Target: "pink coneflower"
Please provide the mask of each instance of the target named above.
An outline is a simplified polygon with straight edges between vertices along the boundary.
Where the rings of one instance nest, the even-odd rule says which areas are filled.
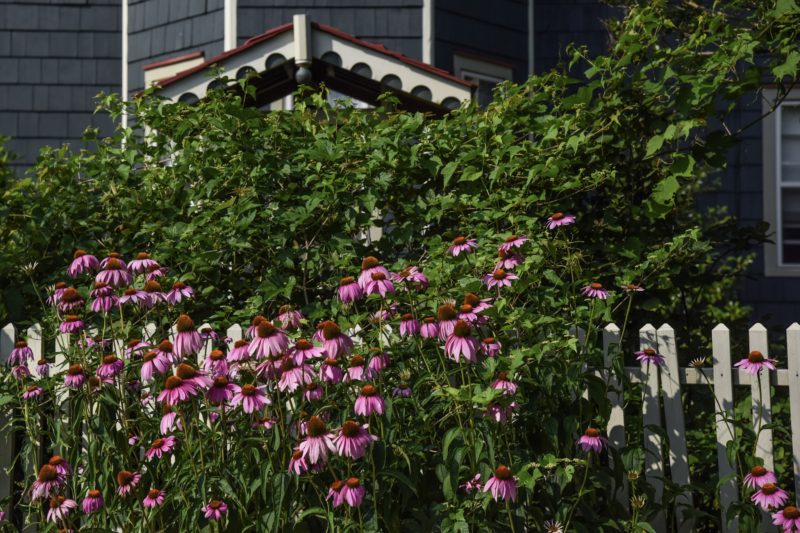
[[[189,364],[184,362],[178,365],[175,370],[175,374],[185,382],[193,386],[198,389],[208,389],[213,384],[213,379],[204,372],[199,371]]]
[[[342,501],[351,507],[358,507],[363,501],[365,494],[365,488],[361,484],[359,478],[355,477],[349,477],[341,489],[340,494],[341,501]]]
[[[161,284],[154,280],[147,280],[144,285],[144,292],[146,293],[148,300],[147,305],[142,306],[148,308],[167,302],[166,294],[163,292]]]
[[[342,426],[338,434],[334,439],[337,454],[341,456],[357,459],[363,457],[370,443],[379,440],[377,436],[372,435],[367,431],[368,425],[363,425],[351,420],[347,420]]]
[[[582,436],[578,439],[577,444],[584,452],[594,451],[596,453],[601,453],[607,440],[601,436],[600,430],[592,427],[588,427]]]
[[[403,283],[405,289],[409,285],[417,290],[423,290],[428,287],[429,283],[428,279],[417,266],[409,266],[396,273],[392,273],[391,276],[392,281],[399,283]]]
[[[371,348],[370,351],[371,355],[365,375],[365,379],[370,379],[377,375],[390,365],[390,357],[388,353],[383,351],[379,348]]]
[[[344,381],[348,382],[353,381],[362,381],[370,379],[373,377],[370,371],[365,372],[366,365],[366,361],[364,357],[360,355],[353,355],[348,362],[348,366]]]
[[[306,383],[303,396],[304,400],[309,401],[309,402],[314,401],[321,400],[324,396],[324,389],[316,382]]]
[[[452,240],[452,244],[447,250],[454,258],[462,254],[470,254],[479,247],[475,239],[469,239],[463,236],[458,236]]]
[[[496,287],[510,287],[513,280],[520,279],[514,274],[501,269],[497,269],[490,273],[485,275],[482,279],[489,289]]]
[[[104,259],[105,264],[101,263],[102,270],[95,276],[95,281],[104,283],[118,288],[125,287],[131,284],[133,280],[131,273],[127,270],[123,260],[113,257]]]
[[[169,269],[165,267],[151,267],[148,271],[146,276],[146,280],[154,280],[160,277],[163,277],[167,275],[169,271]]]
[[[495,402],[488,405],[484,413],[486,417],[498,424],[505,424],[510,419],[513,414],[514,409],[518,406],[515,402],[512,402],[507,406]]]
[[[320,357],[324,357],[325,353],[324,349],[322,347],[316,346],[310,341],[301,338],[297,340],[294,346],[289,349],[288,355],[291,356],[296,364],[301,364],[306,361]]]
[[[482,484],[480,483],[481,475],[482,474],[478,473],[469,480],[459,486],[468,494],[472,493],[474,491],[478,492],[482,490]]]
[[[309,466],[304,457],[303,451],[298,448],[295,448],[292,455],[288,465],[288,469],[287,469],[289,473],[294,473],[299,476],[303,474],[309,470]]]
[[[117,494],[123,496],[128,495],[138,484],[142,475],[137,472],[131,472],[126,470],[122,470],[117,475],[117,479],[118,485]]]
[[[528,241],[527,236],[521,235],[519,236],[515,235],[511,235],[506,238],[504,243],[499,246],[499,251],[507,253],[516,248],[520,248],[524,243]]]
[[[143,355],[143,362],[141,370],[141,377],[142,381],[146,382],[151,380],[155,374],[163,374],[170,367],[170,362],[161,356],[155,351],[149,351]]]
[[[64,378],[64,383],[66,387],[76,389],[81,387],[85,383],[86,375],[83,368],[79,363],[70,365]]]
[[[150,345],[137,338],[129,340],[123,353],[123,357],[127,359],[138,359],[142,352],[150,347]]]
[[[22,397],[25,400],[27,400],[38,397],[43,393],[43,389],[35,385],[31,385],[26,388],[25,392],[23,392]]]
[[[88,515],[98,511],[104,506],[104,500],[100,491],[95,489],[89,489],[86,496],[82,502],[82,509],[84,513]]]
[[[172,406],[169,402],[162,405],[162,417],[160,423],[160,431],[163,436],[173,431],[177,421],[179,429],[180,427],[180,420],[177,419],[177,413],[172,408]]]
[[[280,322],[280,326],[282,329],[291,330],[298,328],[304,315],[299,311],[295,310],[292,306],[287,304],[280,307],[276,319]]]
[[[78,248],[74,253],[73,260],[67,270],[67,273],[70,277],[75,278],[82,274],[91,270],[98,270],[100,266],[98,259],[94,256]]]
[[[514,268],[522,263],[522,258],[519,254],[512,252],[508,252],[500,250],[498,254],[498,260],[496,264],[495,269],[502,269],[509,270]]]
[[[49,377],[50,366],[49,362],[45,358],[41,358],[37,363],[36,372],[40,377]]]
[[[62,333],[73,333],[78,332],[84,329],[85,325],[83,321],[76,315],[66,315],[64,320],[59,326],[59,331]]]
[[[176,305],[180,303],[185,299],[190,299],[194,297],[194,291],[192,287],[181,281],[174,282],[170,291],[166,295],[166,301],[171,305]]]
[[[264,359],[282,354],[288,347],[288,338],[283,330],[276,328],[270,321],[264,320],[259,323],[256,329],[256,335],[249,345],[248,349],[250,355],[259,359]]]
[[[326,358],[320,366],[320,378],[323,382],[327,382],[335,384],[342,382],[344,377],[344,373],[340,367],[340,364],[338,360],[334,358]]]
[[[751,496],[751,500],[756,503],[765,511],[779,508],[785,504],[789,497],[788,493],[773,483],[766,483],[756,492]]]
[[[368,384],[361,387],[361,392],[355,401],[354,410],[356,414],[366,417],[368,417],[373,414],[382,415],[384,414],[384,401],[378,393],[377,389],[374,385]]]
[[[90,305],[92,312],[99,313],[107,313],[119,305],[119,299],[116,295],[112,295],[95,297],[92,301]]]
[[[625,292],[630,293],[639,292],[643,292],[646,290],[639,284],[630,283],[628,284],[622,286],[622,287]]]
[[[63,312],[67,312],[82,308],[85,302],[83,296],[75,289],[71,287],[67,287],[62,293],[58,303],[58,308]]]
[[[52,288],[52,293],[47,299],[48,305],[54,306],[58,304],[63,293],[68,287],[67,283],[60,281],[54,284]]]
[[[22,364],[12,367],[11,372],[14,377],[18,380],[22,381],[26,378],[31,376],[30,371],[25,364]]]
[[[91,298],[95,298],[109,296],[114,294],[114,288],[108,284],[103,282],[95,282],[90,294]]]
[[[119,304],[123,305],[130,303],[142,307],[148,307],[150,300],[146,292],[133,287],[128,287],[119,298]]]
[[[464,295],[463,303],[468,304],[472,306],[475,313],[480,313],[494,306],[491,303],[493,299],[492,297],[485,298],[481,298],[474,293],[470,292]]]
[[[96,372],[97,376],[103,379],[110,379],[119,375],[122,371],[124,366],[124,362],[113,354],[108,354],[103,356],[102,363],[98,368]]]
[[[269,417],[258,417],[253,423],[251,427],[256,428],[261,428],[265,430],[271,429],[275,425],[275,421]]]
[[[773,521],[773,525],[780,526],[782,531],[785,533],[800,531],[800,511],[797,507],[789,505],[782,510],[772,514]]]
[[[261,315],[257,315],[252,319],[251,324],[245,332],[245,336],[249,339],[251,339],[255,337],[257,333],[257,329],[261,322],[268,321],[265,317]]]
[[[396,303],[392,303],[387,307],[376,311],[370,315],[370,322],[373,324],[378,325],[382,322],[390,321],[397,313],[397,309],[398,307]]]
[[[28,360],[32,360],[34,357],[34,353],[25,340],[19,340],[21,341],[16,341],[14,347],[8,357],[8,362],[10,365],[25,364]]]
[[[417,334],[420,330],[420,325],[412,313],[406,313],[401,316],[399,331],[400,336],[413,336]]]
[[[509,396],[513,396],[516,392],[517,386],[514,382],[508,379],[508,372],[504,371],[497,372],[495,381],[491,384],[491,388],[497,390],[503,390],[505,395]]]
[[[598,282],[593,282],[588,285],[582,288],[581,291],[584,295],[590,298],[606,299],[608,296],[608,291],[604,289],[602,284]]]
[[[148,492],[142,503],[147,508],[154,508],[163,504],[165,497],[165,491],[153,488],[151,488]]]
[[[297,365],[291,357],[285,357],[281,363],[280,367],[281,371],[281,376],[278,385],[279,390],[283,391],[287,391],[291,393],[308,383],[312,382],[314,378],[314,371],[310,365],[303,363]]]
[[[203,345],[203,341],[200,333],[196,331],[195,323],[188,315],[182,314],[176,321],[175,325],[177,332],[176,338],[173,346],[173,350],[176,355],[180,357],[185,357],[199,351]]]
[[[477,363],[477,352],[479,348],[479,342],[471,334],[472,327],[465,321],[459,320],[453,330],[453,334],[448,337],[444,347],[448,357],[459,363],[462,357],[468,362],[473,363]]]
[[[340,279],[338,290],[339,299],[345,304],[349,304],[363,297],[364,296],[364,292],[362,288],[355,279],[354,277],[349,276]]]
[[[164,454],[170,454],[176,445],[176,440],[174,436],[168,436],[155,439],[151,444],[150,448],[144,453],[148,460],[156,457],[160,459]]]
[[[442,340],[446,340],[452,333],[456,323],[458,314],[455,308],[452,304],[447,303],[440,306],[437,311],[437,315],[439,330],[439,338]]]
[[[220,337],[218,333],[214,329],[210,327],[204,327],[199,330],[201,337],[204,341],[210,340],[216,343],[220,341]]]
[[[326,499],[331,500],[334,508],[338,507],[344,503],[342,489],[345,485],[345,482],[341,480],[336,480],[331,483]]]
[[[324,422],[319,416],[312,416],[309,420],[307,426],[307,437],[299,444],[299,448],[302,452],[310,465],[314,465],[327,462],[328,453],[336,451],[332,438],[328,432]]]
[[[458,310],[458,320],[462,320],[472,324],[477,322],[479,318],[470,304],[462,304]]]
[[[428,316],[423,319],[422,324],[420,328],[420,333],[421,337],[426,338],[434,338],[438,337],[439,333],[439,327],[436,321],[436,317]]]
[[[397,398],[410,398],[412,394],[412,390],[407,383],[401,383],[393,389],[393,396]]]
[[[546,225],[548,230],[552,230],[558,227],[570,225],[574,223],[577,218],[573,215],[565,214],[561,212],[556,212],[551,215],[548,219]]]
[[[743,483],[745,486],[753,489],[760,488],[769,483],[773,484],[777,483],[777,479],[774,473],[768,470],[763,466],[758,465],[752,468],[748,474],[744,478]]]
[[[192,384],[185,381],[176,375],[166,377],[164,388],[159,394],[157,398],[158,402],[166,402],[172,405],[187,401],[198,392],[196,388]]]
[[[223,375],[215,378],[213,383],[206,393],[207,398],[212,402],[221,403],[228,401],[232,399],[237,390],[237,386],[229,381],[229,379]]]
[[[366,292],[368,283],[373,280],[372,275],[378,273],[383,275],[385,279],[389,277],[389,273],[387,269],[381,265],[379,260],[371,255],[362,259],[361,272],[358,279],[358,285]]]
[[[157,262],[151,258],[150,254],[143,252],[137,254],[136,258],[128,263],[128,269],[134,273],[142,273],[150,271],[155,268],[160,268]]]
[[[650,348],[645,348],[642,350],[634,353],[637,360],[643,363],[652,364],[656,366],[661,366],[664,362],[664,356],[657,353],[654,349]]]
[[[501,344],[493,337],[487,337],[482,339],[480,348],[485,355],[489,357],[494,357],[500,352],[501,348]]]
[[[66,519],[73,509],[77,508],[77,502],[60,495],[51,498],[49,508],[47,515],[47,520],[56,523],[57,521]]]
[[[392,294],[396,291],[393,284],[387,277],[387,275],[381,272],[375,272],[371,274],[371,279],[367,283],[364,289],[367,295],[374,294],[378,294],[382,297],[384,297],[388,294]]]
[[[500,465],[496,469],[494,474],[487,482],[483,490],[485,492],[490,492],[495,501],[502,498],[507,501],[515,502],[517,497],[517,485],[510,469],[504,465]]]
[[[249,341],[242,339],[235,341],[233,347],[227,356],[228,362],[241,362],[245,361],[249,359]]]
[[[240,387],[234,384],[235,392],[231,402],[231,406],[236,406],[241,404],[242,408],[245,413],[250,414],[255,411],[260,410],[271,402],[264,392],[262,387],[257,387],[251,384],[246,384]]]
[[[180,361],[180,356],[179,356],[173,352],[173,345],[171,341],[165,339],[160,342],[156,350],[157,355],[173,364],[178,364]]]
[[[49,464],[45,464],[40,469],[37,478],[33,483],[31,487],[31,499],[34,500],[49,498],[51,494],[58,491],[65,481],[65,476],[58,473],[57,468]]]
[[[71,475],[72,469],[70,465],[67,460],[62,457],[58,455],[54,455],[49,459],[47,464],[55,468],[58,475],[66,479],[67,476]]]
[[[217,349],[213,349],[209,354],[204,361],[203,369],[213,377],[223,375],[228,375],[229,367],[224,351]]]
[[[770,370],[775,370],[774,363],[777,361],[764,356],[761,351],[754,350],[749,353],[747,357],[744,358],[735,364],[734,367],[741,367],[747,374],[757,375],[762,368],[766,368]]]
[[[228,507],[224,501],[216,499],[212,499],[207,505],[202,508],[202,512],[204,513],[204,517],[209,520],[218,521],[228,512]]]
[[[321,322],[321,332],[323,348],[328,356],[333,358],[337,358],[351,353],[353,346],[352,339],[341,331],[340,326],[331,320]]]

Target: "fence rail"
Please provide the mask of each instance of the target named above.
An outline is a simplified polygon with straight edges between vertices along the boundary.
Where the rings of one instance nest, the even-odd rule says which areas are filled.
[[[651,348],[664,357],[664,365],[623,366],[624,381],[613,372],[614,358],[623,356],[618,348],[621,334],[619,326],[608,324],[602,331],[604,368],[594,373],[607,382],[611,410],[607,426],[608,444],[618,449],[626,446],[624,387],[629,384],[643,384],[642,420],[644,425],[645,477],[654,488],[657,501],[663,496],[666,460],[673,484],[687,485],[691,484],[681,387],[704,385],[712,388],[718,411],[716,415],[717,465],[720,480],[730,478],[719,486],[722,530],[726,532],[737,532],[737,523],[727,524],[726,511],[740,497],[735,479],[736,465],[728,463],[726,445],[733,437],[734,385],[751,386],[753,424],[755,429],[771,421],[771,387],[789,387],[794,487],[795,495],[800,495],[800,324],[794,323],[786,331],[786,359],[788,368],[751,375],[732,366],[730,332],[723,323],[712,329],[712,364],[710,368],[679,367],[675,330],[666,323],[657,329],[649,323],[639,330],[639,349]],[[26,330],[25,339],[35,355],[29,366],[32,379],[38,379],[35,369],[38,360],[46,354],[51,356],[53,372],[66,371],[65,349],[69,341],[69,335],[58,335],[52,347],[45,345],[41,325],[35,324]],[[11,469],[15,452],[13,434],[0,434],[0,500],[12,495]],[[688,490],[677,498],[675,511],[681,531],[691,531],[693,527],[688,511],[693,507],[692,495]],[[774,469],[773,436],[770,428],[758,432],[757,452],[767,468]],[[755,324],[748,331],[749,350],[757,350],[768,356],[768,331],[762,324]],[[17,338],[17,330],[11,323],[0,329],[0,363],[6,363]],[[244,328],[235,324],[225,332],[233,341],[242,339]],[[651,523],[658,532],[667,531],[666,517],[661,513]],[[154,341],[155,325],[149,324],[142,330],[142,339]],[[621,504],[629,505],[627,487],[623,486],[616,493]],[[210,350],[210,340],[198,356],[199,363]],[[773,529],[765,515],[764,530]],[[115,349],[121,356],[124,346],[119,342]],[[651,430],[652,426],[664,428],[661,432]],[[8,413],[0,413],[4,420],[8,420]],[[662,434],[666,434],[668,442],[662,442]]]

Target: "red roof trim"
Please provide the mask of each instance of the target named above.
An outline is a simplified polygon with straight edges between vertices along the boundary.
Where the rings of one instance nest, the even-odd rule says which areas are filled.
[[[142,68],[145,71],[160,67],[167,66],[172,64],[186,61],[200,57],[204,55],[202,51],[197,51],[189,53],[179,56],[170,58],[160,61],[144,65]]]
[[[383,45],[365,41],[331,26],[312,22],[312,27],[324,32],[398,60],[411,66],[466,87],[473,87],[472,82],[456,77],[447,71],[408,57],[398,52],[387,49]],[[218,55],[202,63],[168,78],[159,81],[158,85],[162,87],[166,86],[200,71],[204,70],[210,66],[292,29],[293,23],[288,23],[251,38],[238,47]]]

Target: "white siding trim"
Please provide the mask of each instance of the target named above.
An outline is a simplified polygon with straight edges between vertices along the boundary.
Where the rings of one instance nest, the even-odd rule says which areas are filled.
[[[432,65],[434,64],[435,40],[435,11],[434,0],[423,0],[422,13],[422,61]]]
[[[227,51],[237,47],[237,0],[224,0],[224,51]]]

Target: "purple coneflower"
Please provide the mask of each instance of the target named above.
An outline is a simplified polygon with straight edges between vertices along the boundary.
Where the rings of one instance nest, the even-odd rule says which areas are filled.
[[[301,364],[306,361],[320,357],[324,357],[325,353],[323,347],[315,346],[312,342],[302,338],[297,340],[294,346],[289,349],[288,355],[291,356],[296,364]]]
[[[368,417],[373,414],[382,415],[384,414],[384,401],[378,393],[377,388],[372,384],[362,385],[360,394],[355,401],[354,410],[356,414],[366,417]]]
[[[299,311],[294,309],[293,306],[287,304],[280,307],[276,318],[281,324],[281,329],[292,330],[298,328],[304,315]]]
[[[344,377],[344,373],[340,367],[338,359],[330,357],[332,358],[326,358],[320,366],[320,378],[323,382],[327,382],[335,384],[342,382]]]
[[[151,444],[150,448],[144,453],[148,460],[156,457],[160,459],[164,454],[170,454],[174,448],[176,443],[175,437],[171,435],[155,439]]]
[[[489,357],[495,357],[499,353],[501,348],[501,344],[493,337],[487,337],[482,339],[480,348],[485,355]]]
[[[488,405],[484,414],[488,418],[499,424],[505,424],[510,419],[513,414],[514,409],[516,409],[517,405],[514,401],[507,406],[495,402]]]
[[[358,285],[366,292],[368,283],[372,281],[373,279],[372,275],[378,273],[383,274],[384,278],[385,279],[389,277],[389,273],[387,269],[383,267],[378,259],[372,256],[369,256],[362,259],[361,272],[358,279]]]
[[[202,512],[204,513],[204,517],[209,520],[218,521],[228,512],[228,507],[224,501],[216,499],[212,499],[207,505],[202,508]]]
[[[157,262],[151,258],[150,254],[143,252],[137,254],[136,258],[128,263],[128,269],[135,274],[147,272],[155,268],[160,268]]]
[[[278,385],[279,390],[283,391],[287,391],[291,393],[308,383],[312,382],[314,378],[314,371],[310,365],[304,363],[296,364],[292,357],[285,357],[280,365],[281,373],[280,379]]]
[[[488,309],[493,307],[491,303],[494,298],[481,298],[474,293],[469,292],[464,296],[463,303],[468,304],[472,306],[475,313],[480,313]]]
[[[393,284],[387,277],[387,275],[381,272],[375,272],[371,274],[371,279],[367,283],[364,289],[367,295],[374,294],[378,294],[382,297],[385,297],[387,293],[392,294],[396,291]]]
[[[440,306],[437,311],[437,315],[439,330],[439,338],[442,340],[446,340],[452,333],[456,323],[458,314],[455,308],[452,304],[447,303]]]
[[[146,382],[151,380],[155,374],[164,374],[170,365],[170,362],[165,358],[159,355],[158,351],[148,351],[143,356],[143,362],[141,370],[141,377],[142,381]]]
[[[165,497],[165,491],[153,488],[151,488],[148,492],[146,496],[143,500],[144,507],[149,508],[154,508],[163,504]]]
[[[204,361],[203,369],[213,377],[223,375],[228,375],[229,367],[224,351],[217,349],[215,349],[210,352],[208,356]]]
[[[82,509],[84,513],[88,515],[98,511],[104,506],[104,500],[100,491],[95,489],[89,489],[86,496],[82,502]]]
[[[349,477],[341,489],[340,495],[341,501],[342,501],[351,507],[358,507],[362,502],[365,495],[365,488],[361,484],[359,478],[355,477]]]
[[[66,387],[76,389],[82,387],[85,382],[86,376],[84,369],[80,364],[73,364],[68,367],[67,373],[64,378],[64,383]]]
[[[55,455],[49,459],[47,464],[55,468],[58,475],[65,478],[72,474],[72,469],[68,461],[61,456]]]
[[[524,243],[528,241],[527,236],[521,235],[519,236],[515,235],[511,235],[506,238],[504,243],[499,246],[499,251],[508,253],[515,248],[520,248]]]
[[[428,316],[423,319],[422,324],[420,328],[420,333],[421,337],[426,338],[434,338],[438,337],[439,333],[439,327],[436,321],[436,317]]]
[[[299,448],[302,452],[310,465],[314,465],[327,462],[328,452],[334,452],[335,448],[332,438],[327,430],[325,423],[319,416],[312,416],[309,420],[307,426],[307,437],[299,444]]]
[[[219,342],[220,338],[219,334],[211,327],[203,327],[199,332],[203,341],[210,340],[214,342]]]
[[[570,225],[574,223],[576,219],[575,215],[565,214],[561,212],[556,212],[551,215],[548,219],[546,225],[548,230],[552,230],[558,227]]]
[[[366,372],[365,374],[366,361],[364,357],[360,355],[353,355],[348,362],[348,366],[344,381],[348,382],[351,381],[363,381],[372,378],[371,372]]]
[[[640,292],[644,292],[645,289],[639,284],[630,283],[622,286],[623,290],[628,293]]]
[[[592,427],[588,427],[582,436],[577,441],[578,446],[585,452],[593,451],[598,454],[602,452],[606,442],[605,438],[601,436],[600,430]]]
[[[23,393],[21,397],[25,400],[27,400],[38,397],[42,394],[43,390],[39,386],[35,385],[29,385]]]
[[[757,375],[762,368],[766,368],[770,370],[775,370],[774,363],[777,361],[764,356],[761,351],[754,350],[749,353],[747,357],[744,358],[735,364],[734,367],[741,367],[747,374]]]
[[[357,422],[348,419],[342,426],[338,434],[333,440],[338,455],[355,459],[363,457],[370,443],[379,440],[377,436],[372,435],[367,431],[368,425],[362,425]]]
[[[262,320],[256,328],[256,335],[249,345],[248,349],[251,356],[260,359],[264,359],[282,354],[288,347],[288,338],[283,330],[276,328],[269,320]]]
[[[322,387],[316,382],[311,382],[306,384],[303,396],[304,400],[309,401],[309,402],[314,401],[321,400],[324,396],[324,391]]]
[[[146,280],[154,280],[160,277],[166,276],[169,271],[169,269],[165,267],[158,266],[154,266],[149,268],[146,276]]]
[[[120,305],[130,303],[144,308],[149,306],[149,296],[143,291],[133,287],[129,287],[124,290],[122,297],[121,295],[118,301]]]
[[[104,282],[98,282],[96,281],[90,293],[90,297],[95,298],[110,296],[114,294],[114,287]]]
[[[469,480],[459,486],[468,494],[472,493],[474,491],[478,492],[482,490],[482,484],[480,483],[481,475],[482,474],[478,473]]]
[[[241,404],[243,411],[248,414],[261,409],[265,406],[272,403],[264,393],[262,387],[257,387],[251,384],[246,384],[240,387],[234,384],[235,392],[231,402],[231,406],[235,406]]]
[[[34,353],[25,340],[19,340],[21,341],[16,341],[14,347],[8,357],[8,362],[10,365],[25,364],[28,360],[32,360],[34,357]]]
[[[186,401],[192,396],[196,395],[198,391],[192,384],[185,381],[176,375],[166,377],[164,388],[157,397],[157,401],[162,403],[166,402],[172,405]],[[164,422],[162,418],[162,424]]]
[[[478,316],[473,309],[472,305],[468,304],[462,304],[458,310],[458,319],[465,321],[469,323],[474,323],[478,321]]]
[[[391,303],[388,307],[378,310],[371,314],[370,318],[370,322],[373,324],[378,325],[382,322],[390,321],[397,313],[397,309],[398,307],[396,303]]]
[[[47,520],[56,523],[57,521],[66,519],[73,509],[77,508],[77,502],[60,495],[51,498],[47,515]]]
[[[209,377],[206,373],[198,370],[185,362],[178,365],[175,370],[175,374],[186,382],[198,389],[205,389],[210,388],[213,382],[213,378]]]
[[[517,497],[517,485],[510,469],[504,465],[500,465],[495,470],[494,474],[487,482],[483,490],[485,492],[490,492],[495,501],[502,498],[507,501],[515,502]]]
[[[124,366],[124,362],[113,354],[108,354],[103,356],[101,365],[98,368],[96,372],[97,376],[103,379],[110,379],[115,377],[121,373]]]
[[[334,508],[338,507],[344,503],[342,492],[345,482],[341,480],[334,480],[329,487],[329,490],[326,499],[331,500]]]
[[[52,293],[47,299],[48,305],[54,306],[58,304],[63,293],[69,286],[63,281],[59,281],[54,284],[52,289]]]
[[[67,273],[70,277],[75,278],[82,274],[91,270],[96,270],[101,267],[97,258],[81,249],[77,249],[74,254],[73,260],[67,270]]]
[[[105,265],[101,264],[102,270],[95,276],[95,281],[105,283],[118,288],[125,287],[131,284],[133,280],[131,273],[127,270],[123,261],[118,258],[108,258],[104,260]]]
[[[180,357],[185,357],[199,351],[203,344],[203,340],[200,334],[196,329],[194,321],[187,314],[182,314],[176,321],[175,325],[177,332],[176,338],[173,346],[173,350],[176,355]]]
[[[323,345],[326,354],[330,357],[337,358],[351,353],[353,346],[352,338],[342,332],[338,324],[332,321],[328,320],[322,322],[320,327]]]
[[[522,257],[518,254],[510,251],[508,252],[500,250],[498,254],[498,260],[496,264],[495,269],[502,269],[509,270],[514,268],[522,263]]]
[[[514,274],[501,269],[497,269],[490,273],[485,275],[482,280],[486,284],[489,289],[496,287],[510,287],[513,280],[520,279]]]
[[[262,322],[268,320],[264,316],[260,315],[256,315],[252,320],[250,325],[246,331],[245,335],[248,339],[252,339],[256,336],[258,327]]]
[[[138,484],[142,475],[137,472],[132,472],[125,470],[121,470],[117,475],[117,479],[118,485],[117,494],[123,496],[128,495]]]
[[[222,375],[216,377],[212,385],[208,390],[206,395],[210,402],[222,403],[232,399],[237,390],[236,385],[230,382],[227,376]]]
[[[345,304],[349,304],[363,297],[364,296],[364,292],[362,288],[355,279],[354,277],[349,276],[340,279],[338,290],[339,299]]]
[[[49,362],[44,357],[37,362],[36,373],[41,377],[49,377],[50,366]]]
[[[119,298],[113,294],[94,297],[90,305],[92,312],[99,313],[107,313],[119,305]]]
[[[764,466],[760,465],[753,467],[743,480],[743,484],[748,487],[753,489],[760,488],[769,483],[773,484],[777,483],[777,479],[774,473],[766,469]]]
[[[779,508],[785,504],[789,497],[788,493],[773,483],[766,483],[756,492],[751,496],[751,500],[756,503],[765,511]]]
[[[161,341],[158,345],[156,352],[158,356],[168,361],[173,364],[178,364],[180,361],[180,355],[173,353],[173,345],[171,341],[166,339]]]
[[[147,280],[144,285],[144,291],[149,301],[143,307],[149,308],[167,302],[166,295],[163,291],[160,283],[154,280]]]
[[[512,396],[516,393],[517,385],[512,381],[508,379],[508,371],[498,371],[495,380],[491,385],[491,389],[500,390],[504,391],[504,394],[508,396]]]
[[[456,362],[460,362],[462,357],[467,361],[473,363],[477,363],[477,352],[479,348],[479,342],[471,334],[472,327],[464,320],[459,320],[453,329],[453,333],[447,339],[445,346],[445,350],[448,356]]]
[[[664,362],[664,356],[657,353],[654,349],[650,348],[644,348],[644,349],[635,353],[637,360],[643,363],[652,364],[656,366],[661,366]]]
[[[59,326],[59,331],[62,333],[73,333],[78,332],[84,329],[85,325],[83,321],[76,315],[66,315],[64,320]]]
[[[149,344],[137,338],[134,338],[128,341],[124,352],[123,353],[123,357],[126,359],[138,359],[143,351],[149,348],[151,346]]]
[[[294,472],[298,477],[308,471],[309,466],[304,457],[303,451],[298,448],[295,448],[292,455],[288,465],[288,472],[290,473]]]
[[[192,287],[181,281],[174,282],[170,291],[166,295],[166,301],[171,305],[176,305],[180,303],[185,299],[190,299],[194,297],[194,291]]]
[[[392,281],[404,284],[404,288],[409,285],[418,290],[423,290],[428,287],[429,283],[428,279],[417,266],[409,266],[396,273],[392,273],[391,276]]]
[[[249,359],[249,341],[241,339],[234,342],[233,347],[227,356],[229,362],[241,362],[245,361]]]
[[[390,365],[390,360],[389,354],[379,348],[370,348],[371,355],[365,375],[365,379],[370,379],[377,375]]]
[[[59,490],[65,481],[65,476],[58,473],[56,467],[48,463],[42,466],[39,471],[37,478],[33,483],[31,487],[31,499],[34,500],[49,498],[52,494]]]
[[[797,507],[789,505],[782,510],[772,514],[773,521],[773,525],[780,526],[783,533],[788,533],[800,531],[800,511]]]
[[[177,413],[172,409],[172,405],[169,403],[164,403],[162,406],[162,416],[159,429],[162,435],[165,435],[173,431],[177,420],[178,428],[182,425],[177,417]]]
[[[454,258],[462,254],[469,254],[476,250],[478,246],[476,239],[469,239],[463,236],[458,236],[452,240],[452,244],[447,250]]]
[[[608,296],[608,291],[604,289],[602,284],[598,282],[593,282],[588,285],[582,288],[581,291],[584,295],[590,298],[606,299]]]
[[[399,331],[400,336],[413,336],[417,334],[420,330],[420,325],[412,313],[406,313],[401,316]]]
[[[393,389],[393,396],[399,398],[410,398],[412,394],[412,390],[407,383],[401,383]]]
[[[82,308],[85,302],[83,297],[79,291],[71,287],[67,287],[62,293],[58,303],[59,310],[63,312],[67,312]]]
[[[30,370],[23,364],[12,367],[11,372],[14,377],[18,380],[22,381],[26,378],[31,376]]]

